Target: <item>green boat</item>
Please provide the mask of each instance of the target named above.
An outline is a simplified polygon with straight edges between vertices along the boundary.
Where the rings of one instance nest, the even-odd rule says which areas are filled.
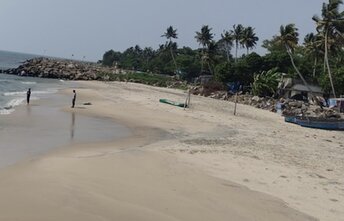
[[[162,103],[170,104],[171,105],[180,107],[184,107],[186,105],[183,103],[176,102],[166,99],[160,99],[159,101]]]

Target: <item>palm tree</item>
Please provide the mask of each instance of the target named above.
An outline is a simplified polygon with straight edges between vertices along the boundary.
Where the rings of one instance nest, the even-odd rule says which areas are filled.
[[[315,77],[316,73],[316,69],[320,52],[321,42],[321,36],[317,35],[314,34],[314,33],[310,33],[306,35],[304,39],[305,53],[314,58],[313,73],[313,77]]]
[[[250,27],[248,27],[244,29],[242,33],[242,37],[240,41],[243,46],[247,49],[247,54],[249,54],[249,50],[255,47],[256,44],[259,39],[254,32],[254,28]]]
[[[326,65],[331,85],[333,94],[336,98],[336,93],[334,87],[333,80],[329,63],[328,54],[329,49],[331,45],[329,43],[329,39],[334,37],[339,36],[343,37],[342,33],[344,25],[344,12],[339,12],[339,8],[341,4],[343,4],[342,0],[329,0],[329,3],[323,3],[322,10],[321,18],[316,15],[312,18],[316,23],[318,32],[324,34],[324,61]]]
[[[312,90],[296,66],[294,62],[293,55],[292,55],[298,43],[299,38],[298,40],[299,33],[298,35],[297,29],[294,24],[289,24],[284,27],[285,26],[281,25],[280,30],[280,34],[281,35],[277,36],[277,41],[283,45],[284,45],[289,56],[291,60],[291,62],[295,70],[303,82],[310,92],[314,98]]]
[[[220,43],[222,43],[224,45],[227,57],[228,63],[230,60],[230,52],[233,46],[233,37],[229,31],[224,31],[222,35],[221,33],[221,38]]]
[[[209,47],[211,43],[214,36],[213,33],[211,33],[212,28],[211,27],[210,29],[208,25],[203,25],[201,29],[201,32],[196,32],[196,36],[195,37],[197,41],[201,46],[202,44],[202,50],[201,67],[201,72],[203,72],[204,66],[204,60],[206,57],[206,51]]]
[[[218,50],[218,45],[215,41],[211,41],[208,46],[207,51],[205,54],[204,60],[208,67],[211,74],[215,73],[213,72],[216,61],[216,57]]]
[[[172,39],[176,39],[178,38],[177,29],[174,29],[173,26],[169,26],[166,31],[161,37],[166,37],[168,41],[166,44],[166,45],[170,50],[171,56],[175,66],[175,70],[177,73],[178,68],[177,65],[173,52],[173,43]]]
[[[244,29],[244,27],[240,24],[238,25],[233,25],[233,30],[231,31],[231,35],[232,35],[235,42],[236,50],[235,57],[235,61],[237,61],[237,57],[239,45],[240,41],[241,42]]]

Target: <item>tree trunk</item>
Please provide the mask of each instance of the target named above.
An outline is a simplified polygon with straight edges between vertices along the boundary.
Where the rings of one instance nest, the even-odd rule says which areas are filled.
[[[178,69],[177,64],[175,60],[175,58],[173,54],[172,45],[172,41],[170,41],[170,50],[173,62],[174,62],[175,68],[175,73],[176,73]]]
[[[313,78],[315,78],[316,72],[317,60],[317,56],[315,56],[315,58],[313,70]]]
[[[326,60],[324,58],[323,67],[323,72],[325,75],[326,71]]]
[[[226,43],[226,51],[227,57],[227,61],[230,62],[230,48],[228,43]]]
[[[326,64],[330,80],[330,82],[333,94],[336,99],[336,93],[334,87],[332,76],[329,64],[328,55],[328,30],[326,30],[325,37],[325,59],[324,57]]]
[[[303,76],[300,72],[296,66],[294,62],[293,56],[292,56],[290,48],[286,45],[285,46],[287,50],[287,52],[291,60],[292,64],[292,65],[299,76],[303,82],[304,84],[310,92],[313,98],[316,99],[316,97],[314,95],[312,90],[306,81]]]
[[[204,47],[203,45],[201,56],[201,73],[203,73],[204,69]]]
[[[211,66],[209,61],[207,62],[209,70],[212,76],[214,76],[214,73]]]
[[[237,58],[239,57],[237,57],[238,49],[238,42],[236,42],[236,49],[235,62],[237,62]]]

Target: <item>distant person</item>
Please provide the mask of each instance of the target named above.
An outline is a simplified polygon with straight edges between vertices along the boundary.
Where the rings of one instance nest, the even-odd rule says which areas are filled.
[[[31,90],[31,89],[30,87],[27,92],[27,104],[31,103],[30,102]]]
[[[73,90],[74,95],[72,101],[72,108],[76,107],[75,106],[76,96],[76,92],[77,91]]]

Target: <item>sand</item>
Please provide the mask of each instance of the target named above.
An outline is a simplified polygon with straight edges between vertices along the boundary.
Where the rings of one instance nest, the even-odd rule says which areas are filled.
[[[77,144],[64,147],[47,155],[18,164],[0,171],[0,220],[175,220],[344,220],[344,181],[342,175],[344,171],[344,136],[342,132],[325,131],[301,128],[295,125],[284,123],[282,118],[276,114],[242,105],[238,105],[238,116],[232,116],[234,105],[228,102],[192,96],[190,109],[185,110],[158,102],[159,98],[166,98],[178,101],[185,100],[185,93],[179,90],[159,88],[136,84],[124,83],[83,82],[78,90],[78,104],[74,112],[87,116],[103,116],[128,127],[133,135],[129,138],[116,139],[112,142]],[[93,105],[85,107],[79,104],[90,101]],[[71,111],[66,105],[63,111]]]

